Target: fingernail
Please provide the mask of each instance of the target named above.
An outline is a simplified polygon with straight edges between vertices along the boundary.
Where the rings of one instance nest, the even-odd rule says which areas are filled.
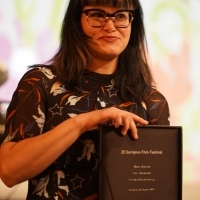
[[[126,132],[122,131],[122,135],[126,135],[128,133],[125,131]]]

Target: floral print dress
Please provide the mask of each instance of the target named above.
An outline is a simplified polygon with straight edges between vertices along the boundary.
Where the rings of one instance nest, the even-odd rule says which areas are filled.
[[[167,102],[164,96],[154,88],[150,94],[143,103],[136,103],[133,98],[131,101],[123,101],[118,94],[113,75],[98,74],[87,70],[84,73],[79,87],[74,87],[73,91],[66,90],[65,85],[58,86],[54,91],[51,91],[53,85],[57,79],[50,69],[43,67],[37,67],[29,70],[21,79],[11,101],[7,111],[7,117],[3,143],[11,141],[16,142],[42,134],[47,131],[52,129],[65,120],[82,113],[113,106],[123,109],[136,114],[149,121],[149,125],[169,125],[169,110]],[[98,130],[93,130],[85,133],[53,163],[44,171],[28,181],[28,189],[27,200],[91,200],[98,199],[98,150],[99,134]]]

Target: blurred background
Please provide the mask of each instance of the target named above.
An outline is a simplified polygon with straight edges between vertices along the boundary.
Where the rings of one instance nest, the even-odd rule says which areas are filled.
[[[168,100],[171,112],[171,125],[183,126],[183,200],[200,200],[200,93],[200,0],[140,0],[144,10],[144,16],[152,70],[157,84],[157,88],[161,91]],[[3,71],[3,75],[0,79],[0,133],[2,133],[4,128],[3,124],[5,112],[9,102],[20,78],[27,71],[27,66],[38,63],[43,63],[51,58],[57,50],[59,43],[59,36],[62,19],[69,0],[0,0],[0,71]],[[25,199],[27,188],[27,182],[18,185],[13,188],[8,188],[0,181],[0,200],[18,200]]]

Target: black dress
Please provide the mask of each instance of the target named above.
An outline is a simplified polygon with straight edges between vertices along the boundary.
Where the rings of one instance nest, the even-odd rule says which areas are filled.
[[[47,131],[52,129],[63,121],[76,115],[94,110],[114,106],[129,111],[138,115],[149,121],[149,124],[160,125],[169,125],[169,111],[167,102],[163,95],[153,88],[152,93],[147,97],[144,103],[147,109],[140,103],[136,103],[133,99],[127,102],[122,100],[118,94],[118,90],[115,86],[113,75],[99,74],[86,70],[83,76],[81,83],[79,87],[74,87],[73,91],[66,90],[64,84],[52,91],[51,90],[53,85],[57,79],[50,69],[43,67],[38,67],[30,70],[23,76],[14,94],[7,111],[7,117],[3,143],[11,141],[17,142],[22,140],[42,134]],[[28,189],[27,200],[42,200],[46,199],[53,200],[57,199],[74,200],[89,200],[98,199],[98,130],[94,130],[83,134],[75,143],[44,171],[35,177],[28,181]]]

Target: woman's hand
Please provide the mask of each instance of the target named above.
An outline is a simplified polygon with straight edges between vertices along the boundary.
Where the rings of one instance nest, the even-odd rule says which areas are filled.
[[[113,107],[109,107],[111,108],[107,108],[100,110],[98,110],[83,114],[76,116],[81,120],[80,123],[82,123],[83,127],[83,132],[95,129],[101,124],[111,124],[116,128],[117,128],[122,125],[122,128],[121,133],[124,135],[126,135],[127,131],[130,130],[133,137],[133,138],[137,139],[138,137],[137,131],[136,124],[145,125],[149,124],[147,123],[149,122],[136,115],[127,111],[121,110],[117,108]]]

